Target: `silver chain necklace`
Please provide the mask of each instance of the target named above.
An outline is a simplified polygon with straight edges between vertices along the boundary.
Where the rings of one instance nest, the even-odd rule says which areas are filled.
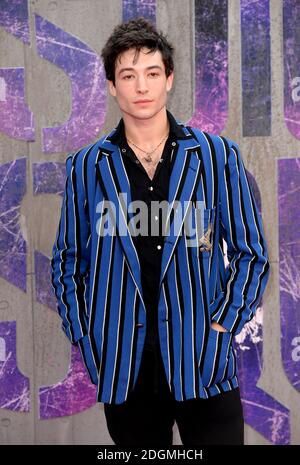
[[[150,163],[154,162],[153,161],[151,157],[151,156],[156,150],[168,137],[168,134],[155,148],[153,151],[149,152],[144,150],[139,147],[133,142],[127,138],[128,143],[129,142],[141,151],[145,153],[146,153],[147,156],[143,158],[146,162]]]

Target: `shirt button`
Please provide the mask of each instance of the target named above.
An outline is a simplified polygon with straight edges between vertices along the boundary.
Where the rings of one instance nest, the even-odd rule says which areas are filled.
[[[176,146],[176,142],[172,142],[172,146]]]
[[[126,152],[126,148],[122,148],[122,152],[125,153]]]
[[[156,216],[154,217],[157,222],[159,218],[158,217],[158,216]]]
[[[153,191],[153,186],[150,186],[149,189],[151,191]]]
[[[138,164],[140,163],[139,160],[135,160],[135,163]]]
[[[157,249],[160,250],[161,250],[162,246],[161,248],[161,245],[157,245]]]
[[[161,163],[165,160],[162,159],[160,159],[159,162]]]

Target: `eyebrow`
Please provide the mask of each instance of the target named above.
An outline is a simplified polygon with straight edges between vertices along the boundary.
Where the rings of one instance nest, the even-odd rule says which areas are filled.
[[[135,69],[131,67],[126,67],[128,68],[122,68],[118,73],[119,76],[122,72],[127,71],[135,71]],[[154,68],[162,70],[162,67],[158,65],[154,65],[147,67],[146,70],[154,69]]]

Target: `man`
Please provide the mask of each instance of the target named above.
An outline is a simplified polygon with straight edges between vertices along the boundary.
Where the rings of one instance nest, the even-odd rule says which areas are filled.
[[[176,420],[183,444],[193,445],[212,444],[243,444],[243,414],[236,370],[236,359],[232,344],[233,338],[253,316],[267,283],[269,266],[262,222],[251,191],[237,144],[223,137],[214,136],[182,124],[166,109],[167,95],[173,84],[173,48],[164,36],[142,17],[117,26],[102,51],[109,91],[118,103],[122,117],[117,127],[98,141],[69,156],[66,162],[67,179],[60,221],[52,257],[52,279],[64,331],[73,344],[78,344],[92,381],[98,386],[97,400],[103,403],[109,432],[116,445],[172,445],[172,428]],[[228,268],[224,267],[223,238],[227,244]],[[155,205],[168,204],[168,210],[151,211]],[[135,216],[134,202],[138,202],[143,213]]]

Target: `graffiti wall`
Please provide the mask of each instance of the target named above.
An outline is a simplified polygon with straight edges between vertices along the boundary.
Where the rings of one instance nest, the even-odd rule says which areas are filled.
[[[175,81],[168,106],[177,119],[212,133],[225,135],[238,142],[264,223],[271,259],[271,277],[267,290],[254,318],[235,339],[235,345],[246,426],[246,443],[251,444],[300,444],[300,241],[299,236],[300,216],[299,197],[300,173],[300,0],[146,0],[61,0],[0,0],[0,322],[0,444],[112,444],[106,429],[102,405],[96,403],[95,386],[90,383],[78,349],[70,344],[62,332],[50,280],[50,259],[57,226],[65,180],[64,161],[68,153],[94,141],[117,124],[120,116],[115,104],[108,95],[100,52],[113,27],[121,21],[142,15],[148,18],[166,33],[175,46]],[[175,441],[180,444],[179,435],[175,433]]]

